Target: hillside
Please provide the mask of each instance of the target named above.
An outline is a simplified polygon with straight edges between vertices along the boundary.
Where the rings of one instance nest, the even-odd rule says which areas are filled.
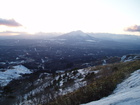
[[[99,70],[101,72],[99,73],[98,73],[93,76],[93,75],[88,78],[89,79],[91,80],[86,86],[82,87],[75,91],[71,93],[65,95],[58,98],[57,98],[48,104],[46,105],[77,105],[89,102],[94,100],[98,100],[103,97],[107,96],[112,93],[115,88],[116,88],[117,84],[122,82],[124,79],[129,77],[131,73],[140,68],[140,64],[139,66],[140,61],[134,61],[130,62],[120,63],[108,65],[103,66],[99,66],[90,68],[91,71],[95,71]],[[90,105],[92,105],[91,103]]]
[[[39,105],[37,104],[46,105],[77,105],[90,102],[90,101],[97,100],[110,94],[111,94],[116,87],[118,83],[122,82],[125,78],[129,77],[130,73],[138,69],[140,69],[140,65],[139,56],[131,55],[126,55],[128,56],[123,56],[120,63],[108,64],[107,64],[80,69],[74,69],[67,71],[57,71],[54,73],[47,73],[43,71],[41,72],[37,72],[30,74],[22,74],[19,72],[21,74],[16,74],[14,70],[12,75],[18,75],[21,77],[19,78],[14,80],[5,86],[1,88],[0,95],[1,96],[0,100],[0,104],[5,105],[13,105],[17,104],[28,105]],[[10,68],[12,69],[7,69],[13,71],[14,69],[15,68]],[[8,76],[7,74],[7,78],[9,78]],[[23,65],[22,68],[24,68]]]
[[[113,104],[118,105],[139,105],[140,103],[140,69],[131,74],[131,76],[127,79],[126,79],[121,83],[118,85],[117,86],[117,87],[110,96],[103,98],[102,99],[98,101],[94,101],[87,104],[82,104],[85,105],[109,105]]]

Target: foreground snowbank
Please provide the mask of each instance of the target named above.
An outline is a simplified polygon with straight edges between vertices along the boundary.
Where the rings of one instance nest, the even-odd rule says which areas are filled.
[[[140,105],[140,69],[138,70],[131,74],[131,75],[128,79],[124,80],[121,84],[118,85],[116,89],[115,89],[113,94],[107,97],[101,99],[97,101],[89,102],[91,103],[83,104],[84,105]]]
[[[20,77],[20,76],[24,74],[28,74],[32,73],[30,70],[22,65],[16,65],[18,66],[13,66],[13,68],[12,69],[8,69],[4,71],[0,71],[0,86],[5,86],[11,81],[14,79],[16,79]]]

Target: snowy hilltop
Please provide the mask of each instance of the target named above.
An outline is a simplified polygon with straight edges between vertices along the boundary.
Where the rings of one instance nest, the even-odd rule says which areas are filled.
[[[22,65],[16,65],[18,66],[14,66],[10,69],[2,70],[0,70],[0,86],[5,86],[11,81],[14,79],[18,79],[20,77],[24,74],[28,74],[32,73],[30,70]]]
[[[131,74],[131,76],[127,79],[125,80],[117,86],[117,88],[115,89],[113,94],[107,97],[100,99],[101,100],[91,102],[86,104],[81,104],[84,105],[140,105],[140,69]]]

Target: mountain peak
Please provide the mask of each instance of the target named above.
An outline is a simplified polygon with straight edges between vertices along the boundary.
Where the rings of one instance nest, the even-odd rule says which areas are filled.
[[[69,32],[72,33],[84,33],[84,32],[80,30],[76,30],[76,31]]]
[[[65,34],[58,37],[56,38],[63,39],[64,39],[72,41],[83,41],[90,40],[94,40],[94,37],[90,36],[89,34],[85,33],[80,30],[76,30],[78,31],[73,31]]]
[[[73,31],[69,33],[66,34],[73,36],[72,35],[76,36],[74,35],[78,36],[77,35],[83,36],[87,36],[87,34],[80,30],[76,30],[78,31]]]

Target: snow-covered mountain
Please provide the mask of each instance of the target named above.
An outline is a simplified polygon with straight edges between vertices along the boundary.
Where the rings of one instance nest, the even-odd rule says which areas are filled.
[[[117,88],[115,89],[113,94],[107,97],[100,99],[101,100],[91,102],[86,104],[81,104],[84,105],[140,105],[140,69],[131,74],[131,76],[127,79],[125,80],[117,86]]]

